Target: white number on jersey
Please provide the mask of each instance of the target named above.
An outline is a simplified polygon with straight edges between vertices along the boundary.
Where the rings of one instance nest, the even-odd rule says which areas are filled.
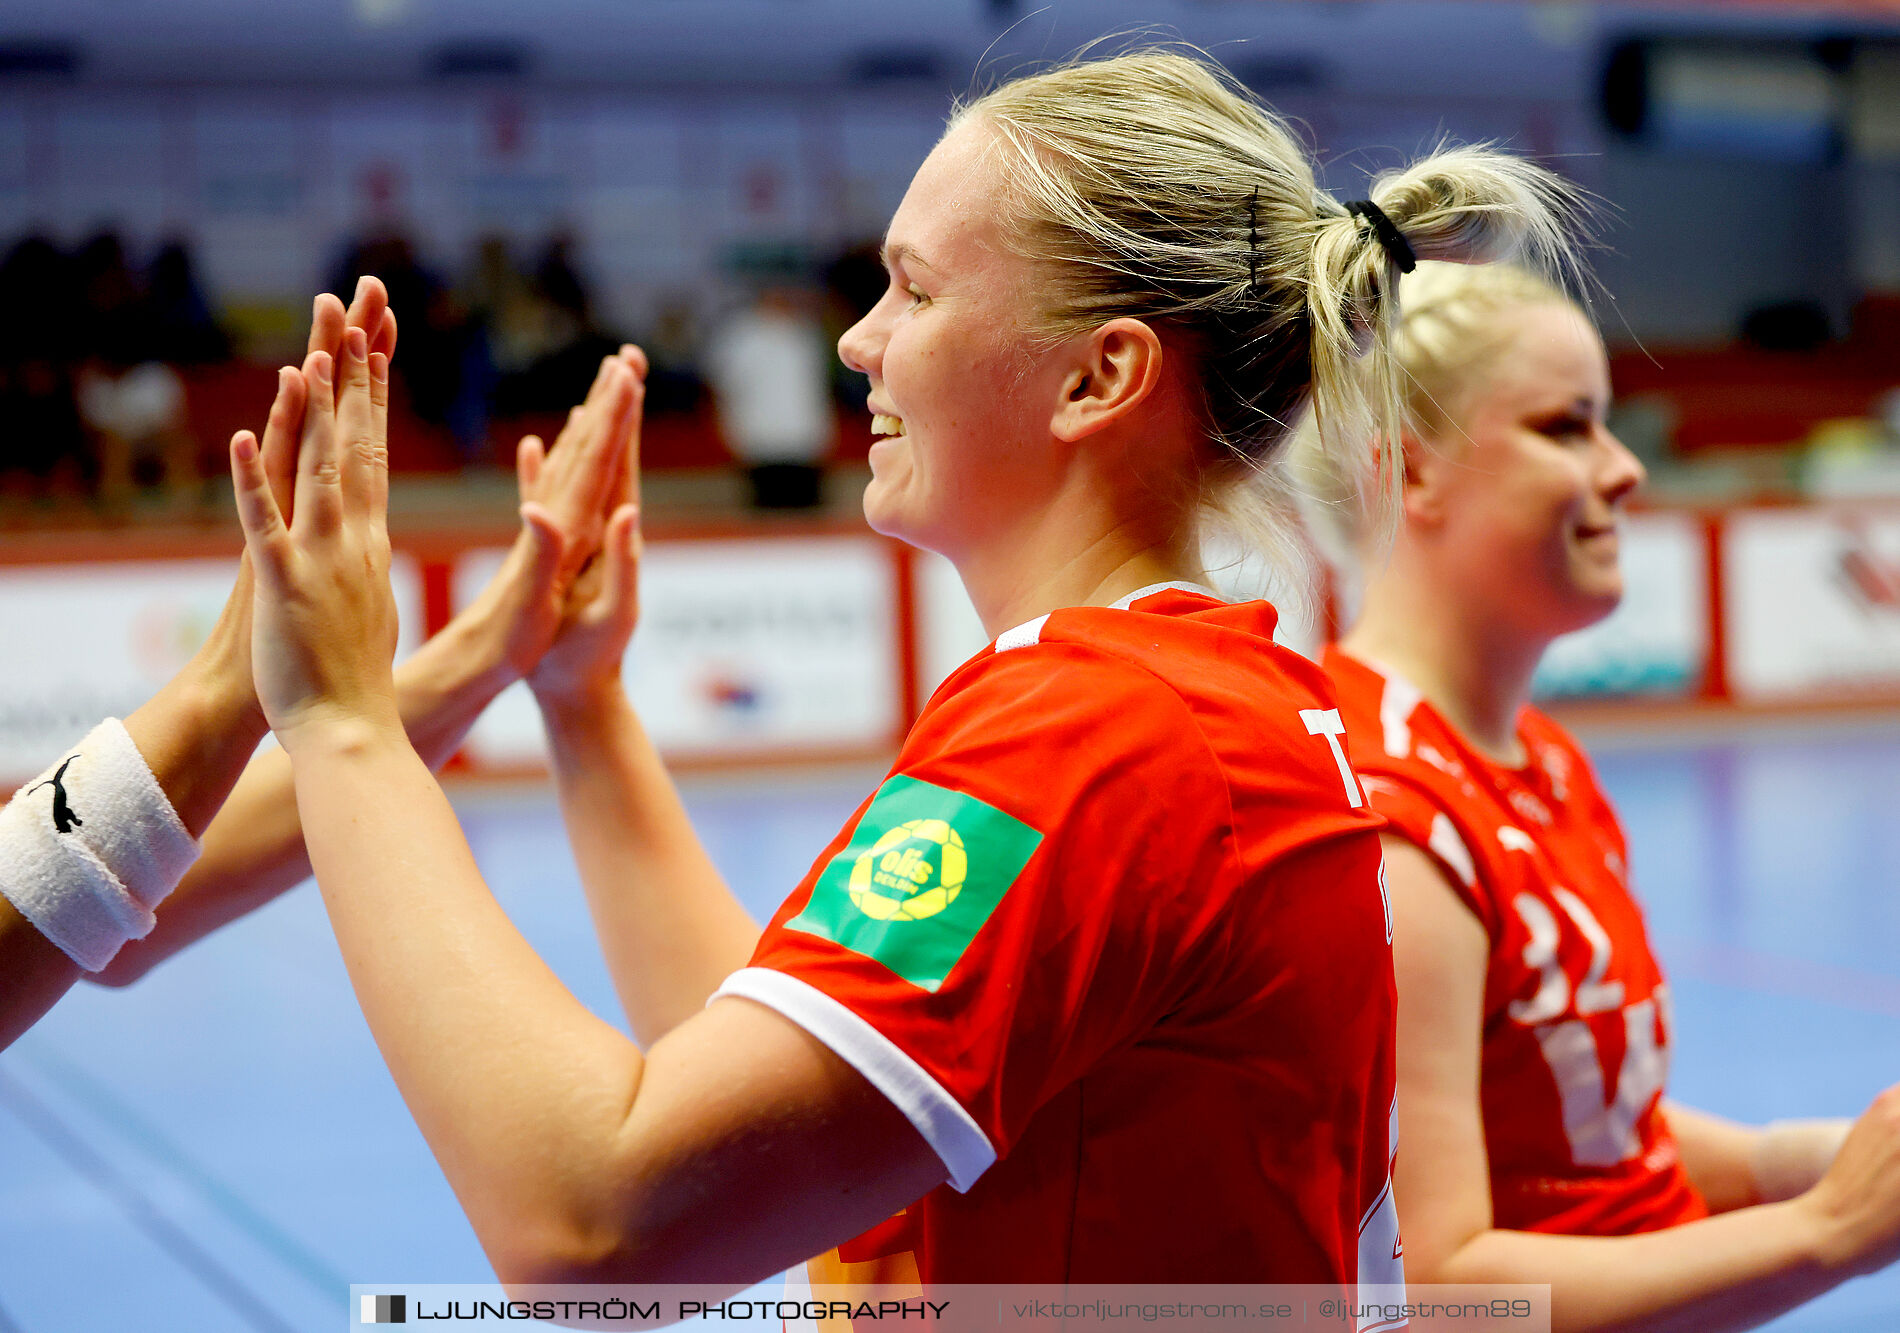
[[[1611,961],[1612,947],[1608,934],[1581,900],[1567,889],[1555,886],[1553,894],[1592,946],[1592,959],[1584,980],[1576,989],[1575,1006],[1578,1013],[1585,1016],[1606,1012],[1621,1007],[1626,996],[1622,982],[1606,984],[1602,982]]]
[[[1577,1166],[1611,1166],[1638,1156],[1642,1147],[1636,1124],[1667,1078],[1666,1035],[1671,1024],[1666,989],[1659,985],[1651,998],[1623,1009],[1626,1045],[1614,1100],[1606,1096],[1597,1042],[1589,1024],[1581,1018],[1552,1022],[1569,1008],[1572,994],[1567,976],[1557,959],[1559,932],[1557,920],[1542,900],[1522,893],[1513,902],[1530,935],[1522,958],[1541,975],[1538,989],[1529,1000],[1512,1001],[1507,1010],[1514,1020],[1536,1029],[1537,1040],[1560,1094],[1565,1131]],[[1624,1005],[1624,985],[1602,981],[1612,958],[1608,934],[1580,898],[1559,887],[1552,894],[1592,948],[1592,961],[1575,992],[1576,1012],[1581,1015],[1604,1013]]]

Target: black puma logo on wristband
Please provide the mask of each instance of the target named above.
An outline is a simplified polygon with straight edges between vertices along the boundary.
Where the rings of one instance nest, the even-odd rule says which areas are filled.
[[[63,774],[73,761],[82,756],[75,754],[62,763],[52,778],[29,789],[35,791],[44,786],[50,786],[54,788],[53,814],[56,831],[63,834],[72,832],[74,828],[82,826],[84,821],[72,810],[62,783]]]

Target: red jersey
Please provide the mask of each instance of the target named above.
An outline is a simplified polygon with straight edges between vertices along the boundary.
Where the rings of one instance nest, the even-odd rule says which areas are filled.
[[[1495,763],[1473,748],[1410,683],[1333,648],[1324,657],[1348,724],[1354,762],[1374,807],[1390,821],[1389,833],[1410,841],[1430,856],[1490,936],[1481,1055],[1481,1105],[1496,1227],[1569,1234],[1622,1234],[1666,1228],[1708,1215],[1705,1204],[1689,1180],[1660,1106],[1667,1068],[1670,1019],[1665,980],[1648,942],[1642,911],[1628,887],[1624,833],[1581,748],[1559,725],[1534,708],[1525,708],[1517,731],[1530,763],[1518,770]]]
[[[841,832],[768,926],[751,963],[720,989],[771,1006],[818,1037],[889,1095],[944,1161],[949,1183],[810,1268],[814,1280],[958,1282],[1403,1282],[1389,1177],[1395,1005],[1377,818],[1364,806],[1338,739],[1342,726],[1320,669],[1270,641],[1276,614],[1264,603],[1228,605],[1189,585],[1158,585],[1114,607],[1063,609],[1003,635],[940,686],[908,737],[890,777]]]

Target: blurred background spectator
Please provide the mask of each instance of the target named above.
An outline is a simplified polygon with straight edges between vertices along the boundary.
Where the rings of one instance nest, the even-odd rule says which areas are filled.
[[[752,505],[760,509],[816,508],[821,498],[822,463],[832,443],[833,417],[830,390],[830,366],[834,358],[816,313],[817,294],[782,280],[765,287],[751,303],[731,314],[714,332],[706,347],[705,364],[724,441],[747,470]]]
[[[37,233],[17,242],[0,265],[0,308],[18,313],[0,339],[0,395],[10,440],[0,467],[37,502],[88,497],[109,513],[124,513],[140,492],[154,496],[161,511],[174,514],[193,510],[204,501],[204,443],[188,427],[185,383],[177,368],[222,360],[230,347],[196,284],[189,252],[181,241],[162,244],[145,269],[131,263],[119,234],[101,230],[69,255]]]
[[[48,238],[35,234],[19,239],[0,262],[0,405],[4,445],[0,447],[0,480],[10,485],[23,480],[34,500],[47,500],[56,481],[69,475],[75,483],[84,466],[85,435],[79,418],[74,382],[79,304],[66,257]]]
[[[80,296],[82,358],[76,380],[79,415],[92,441],[91,470],[99,503],[110,511],[129,507],[136,482],[159,493],[169,510],[191,504],[198,480],[197,447],[186,428],[184,385],[161,338],[154,304],[144,275],[131,269],[118,234],[104,231],[86,243],[73,263]]]

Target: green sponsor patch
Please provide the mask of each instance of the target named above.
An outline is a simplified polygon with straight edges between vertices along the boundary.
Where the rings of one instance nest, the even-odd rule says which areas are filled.
[[[915,986],[936,992],[1042,841],[1042,833],[974,797],[905,776],[894,776],[883,785],[843,848],[821,872],[807,905],[785,927],[818,935],[875,960]]]

